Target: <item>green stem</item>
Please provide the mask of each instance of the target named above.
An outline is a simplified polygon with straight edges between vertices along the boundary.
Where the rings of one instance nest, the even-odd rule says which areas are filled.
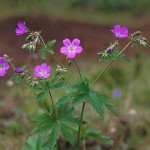
[[[37,96],[36,92],[32,89],[28,83],[22,78],[22,80],[33,92],[36,96]],[[50,113],[46,106],[41,102],[40,103],[47,113],[50,114]]]
[[[66,67],[53,55],[51,55],[56,62],[64,68]],[[44,47],[46,46],[46,45],[41,35],[39,35],[40,38]],[[75,82],[75,80],[69,72],[67,72],[71,79],[72,78]]]
[[[52,107],[55,119],[56,119],[56,115],[55,111],[53,98],[51,93],[49,89],[49,95],[52,103]]]
[[[95,80],[91,83],[90,87],[92,87],[95,83],[100,77],[109,67],[116,59],[127,47],[131,44],[131,40],[117,55],[116,58],[109,62],[109,63],[104,69],[99,71],[98,75]]]
[[[75,59],[73,59],[78,70],[81,81],[82,81],[82,78],[80,70],[78,65]]]
[[[86,137],[84,135],[83,142],[83,150],[86,150]]]
[[[52,95],[50,90],[49,89],[49,94],[51,99],[53,112],[54,114],[55,120],[57,118],[54,106],[54,103]],[[57,140],[56,145],[57,150],[58,150],[58,142]]]
[[[81,125],[79,125],[78,131],[77,144],[77,150],[79,149],[80,139],[80,135]],[[83,116],[85,105],[85,101],[82,106],[82,109],[80,119],[82,122]]]
[[[80,139],[80,135],[81,125],[79,125],[77,139],[77,149],[79,149]],[[84,110],[85,106],[85,102],[83,102],[81,113],[80,119],[82,122]],[[73,59],[78,70],[81,81],[82,83],[82,78],[80,69],[76,61],[74,60],[76,59]]]
[[[36,92],[32,89],[30,85],[22,78],[21,78],[24,83],[30,88],[28,89],[31,89],[36,96],[37,96]],[[47,111],[49,115],[50,113],[46,106],[41,102],[40,103],[45,110],[46,111]],[[13,69],[14,71],[15,69],[15,67],[11,61],[9,62]],[[8,55],[7,57],[9,58]]]

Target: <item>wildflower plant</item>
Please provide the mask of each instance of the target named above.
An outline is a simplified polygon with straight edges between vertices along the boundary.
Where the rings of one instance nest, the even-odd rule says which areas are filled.
[[[100,54],[100,61],[109,62],[103,69],[98,72],[97,76],[94,81],[91,81],[90,78],[86,77],[81,74],[80,68],[78,64],[75,59],[84,49],[83,45],[77,37],[72,42],[68,39],[64,39],[62,43],[63,46],[60,49],[60,53],[66,56],[68,61],[68,65],[75,64],[79,74],[78,82],[76,82],[73,76],[63,64],[59,60],[55,55],[52,47],[56,42],[56,40],[49,41],[48,43],[45,43],[41,35],[41,32],[36,31],[32,31],[26,27],[24,23],[19,22],[16,31],[16,35],[20,35],[27,34],[27,43],[22,46],[23,49],[31,52],[38,53],[41,57],[44,62],[48,54],[50,54],[57,64],[56,68],[52,68],[50,64],[43,63],[41,64],[37,64],[33,69],[31,73],[27,66],[15,67],[10,57],[6,55],[0,57],[0,75],[1,77],[6,75],[6,72],[11,66],[14,71],[12,78],[18,83],[22,81],[32,90],[35,95],[36,102],[40,104],[43,108],[45,112],[39,116],[33,118],[33,122],[36,128],[32,132],[33,135],[36,134],[36,136],[30,136],[27,142],[27,144],[22,150],[37,149],[48,150],[54,150],[59,149],[58,145],[59,143],[60,133],[70,144],[74,145],[75,149],[80,149],[82,141],[80,140],[84,139],[83,145],[83,149],[86,150],[86,138],[92,138],[109,144],[113,144],[112,140],[108,137],[101,135],[100,131],[94,128],[86,121],[84,117],[84,113],[85,107],[87,100],[90,100],[90,104],[93,109],[97,112],[102,119],[104,119],[104,107],[106,107],[112,114],[117,115],[110,101],[107,96],[103,95],[101,92],[94,89],[94,85],[97,81],[111,65],[115,60],[119,59],[125,61],[129,61],[125,56],[124,52],[129,46],[132,47],[138,44],[140,44],[145,47],[149,46],[146,38],[142,36],[140,31],[135,32],[129,36],[128,30],[126,27],[122,27],[119,25],[115,25],[112,31],[116,38],[104,51],[101,51],[97,54]],[[64,90],[68,91],[61,97],[57,100],[54,100],[53,95],[53,91],[58,89]],[[127,38],[129,37],[129,41],[121,51],[118,47],[119,43],[122,38]],[[82,104],[81,112],[77,118],[75,106]],[[42,100],[48,95],[51,102],[50,106],[45,104]],[[67,79],[69,77],[75,82],[74,84],[70,83]],[[65,73],[69,76],[64,76]],[[52,70],[54,73],[50,74]],[[118,96],[118,90],[117,93]]]

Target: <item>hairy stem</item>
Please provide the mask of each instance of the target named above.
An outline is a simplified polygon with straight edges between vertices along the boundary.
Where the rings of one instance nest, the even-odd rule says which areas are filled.
[[[77,150],[79,149],[80,141],[80,136],[81,126],[80,124],[78,130],[77,143]],[[85,105],[85,101],[82,106],[82,111],[81,112],[80,119],[82,122],[83,116]]]
[[[25,81],[22,77],[21,79],[29,88],[30,89],[31,89],[36,96],[37,96],[36,92],[32,89],[34,88],[30,88],[32,87],[26,82],[26,79]],[[46,106],[41,102],[40,103],[41,105],[48,114],[50,114],[50,113]],[[15,69],[15,68],[14,64],[10,61],[9,63],[12,67],[14,71]],[[7,57],[9,58],[8,55]]]
[[[109,67],[116,59],[125,49],[126,51],[126,48],[131,44],[131,40],[118,54],[116,57],[116,58],[109,62],[109,64],[103,69],[99,71],[98,75],[95,80],[91,83],[90,87],[92,87],[95,83],[101,76]]]
[[[81,125],[79,125],[77,139],[77,149],[79,149],[80,141],[80,135]],[[83,102],[81,113],[80,118],[81,122],[83,118],[83,116],[85,106],[85,102]],[[74,60],[76,59],[73,59],[78,70],[81,81],[82,83],[82,78],[80,69],[76,61]]]
[[[84,135],[83,140],[83,150],[86,150],[86,137]]]
[[[51,99],[53,112],[54,114],[55,120],[57,118],[54,106],[54,101],[50,90],[49,89],[49,94]],[[58,142],[57,140],[56,145],[57,150],[58,150]]]
[[[52,106],[53,111],[55,119],[56,119],[56,112],[55,111],[53,98],[50,90],[49,91],[49,95],[51,100]]]
[[[75,59],[72,60],[74,61],[76,66],[78,70],[81,81],[82,83],[82,78],[80,69]]]
[[[36,96],[37,96],[36,92],[32,89],[34,88],[30,88],[32,87],[22,78],[22,80],[33,92]],[[46,106],[41,102],[40,103],[41,105],[48,114],[50,114],[50,113]]]

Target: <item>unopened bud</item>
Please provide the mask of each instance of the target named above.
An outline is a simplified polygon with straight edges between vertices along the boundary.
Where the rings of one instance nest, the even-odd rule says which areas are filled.
[[[71,61],[69,59],[68,64],[68,66],[71,66]]]
[[[141,35],[141,31],[136,31],[135,34],[136,35],[138,36]]]
[[[140,43],[142,46],[147,47],[148,47],[148,43],[145,41],[141,40]]]
[[[22,79],[23,78],[25,77],[25,73],[21,73],[20,75]]]
[[[22,47],[22,49],[28,49],[29,44],[28,46],[28,44],[24,44]]]

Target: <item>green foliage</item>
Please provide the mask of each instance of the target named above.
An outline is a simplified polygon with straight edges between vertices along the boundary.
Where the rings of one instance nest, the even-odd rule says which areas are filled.
[[[57,116],[52,116],[52,117],[48,114],[44,114],[34,119],[33,118],[33,123],[34,123],[36,128],[34,129],[32,133],[35,134],[39,133],[43,133],[51,131],[50,135],[49,136],[49,146],[53,147],[55,146],[57,141],[59,137],[59,130],[60,130],[66,139],[68,141],[72,144],[75,144],[75,141],[73,135],[75,131],[73,127],[76,127],[85,123],[85,122],[80,120],[80,119],[72,117],[75,112],[73,108],[74,107],[65,107],[65,105],[61,105],[58,109],[57,114]]]
[[[63,82],[58,80],[60,79],[56,76],[50,80],[39,80],[39,83],[38,87],[37,87],[33,89],[37,92],[39,92],[36,97],[36,101],[40,101],[41,100],[48,95],[50,90],[52,90],[60,88],[64,86],[64,80]]]
[[[11,77],[11,79],[15,81],[16,83],[20,83],[21,79],[21,78],[20,74],[13,74]]]
[[[40,49],[39,53],[41,57],[41,58],[45,60],[46,59],[46,55],[47,53],[54,54],[54,52],[51,47],[56,43],[56,40],[53,40],[49,42],[41,49]]]
[[[133,62],[124,56],[126,55],[124,54],[119,54],[120,52],[118,48],[116,46],[113,50],[113,52],[109,52],[109,49],[99,52],[98,54],[102,55],[102,58],[101,56],[100,61],[105,61],[103,62],[107,61],[111,61],[117,59],[117,58],[125,62]]]
[[[22,149],[23,150],[49,150],[49,145],[47,143],[48,139],[48,135],[43,135],[45,134],[41,135],[34,135],[29,137],[26,144]],[[51,150],[57,150],[55,148],[51,148]]]
[[[48,90],[44,90],[43,88],[43,91],[39,93],[36,97],[36,101],[40,101],[41,100],[46,96],[48,95]]]
[[[93,90],[94,89],[90,89],[89,96],[90,101],[92,106],[101,117],[103,120],[104,116],[104,112],[103,107],[106,106],[111,113],[116,114],[114,109],[113,108],[113,107],[109,101],[108,98],[98,92]]]
[[[92,8],[94,10],[99,10],[103,11],[102,10],[106,12],[110,12],[114,11],[112,12],[125,11],[129,11],[135,13],[133,12],[138,12],[138,13],[146,10],[147,9],[148,11],[148,6],[145,6],[149,4],[150,4],[149,0],[139,0],[141,1],[133,0],[114,0],[116,1],[110,0],[91,0],[93,1],[89,0],[66,0],[69,2],[70,6],[70,7],[77,8],[75,7],[80,8],[84,7],[84,9],[88,9],[87,10]]]
[[[89,82],[87,78],[83,78],[82,82],[76,84],[72,86],[68,87],[68,90],[71,90],[71,92],[65,95],[58,100],[57,105],[58,107],[61,104],[67,103],[70,100],[72,100],[72,105],[76,105],[80,103],[82,103],[88,100],[89,98],[92,106],[101,117],[102,119],[104,116],[104,112],[103,107],[106,106],[111,113],[116,114],[113,108],[113,107],[109,101],[108,98],[98,92],[93,90],[93,89],[89,87]]]
[[[101,135],[101,131],[94,128],[88,125],[89,126],[86,126],[81,129],[81,133],[84,138],[90,138],[96,140],[98,140],[105,143],[109,144],[113,144],[113,141],[108,137]]]

